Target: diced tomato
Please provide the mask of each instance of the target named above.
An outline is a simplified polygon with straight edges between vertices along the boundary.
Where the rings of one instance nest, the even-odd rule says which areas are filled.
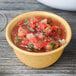
[[[28,26],[30,26],[30,28],[35,29],[36,25],[34,24],[32,23],[34,22],[29,21]]]
[[[30,39],[30,44],[33,44],[35,49],[40,49],[45,46],[46,42],[45,44],[45,41],[42,40],[34,37],[33,39]]]
[[[43,39],[44,37],[43,33],[38,32],[34,35],[37,37]]]
[[[28,26],[29,24],[30,28],[35,29],[37,21],[38,20],[34,17],[32,17],[29,21]]]
[[[19,20],[18,25],[20,25],[24,24],[24,19],[20,21]]]
[[[34,37],[30,39],[29,42],[31,44],[37,43],[38,42],[37,38]]]
[[[33,33],[28,33],[26,36],[27,39],[29,40],[35,37]]]
[[[47,43],[47,45],[45,47],[46,50],[51,50],[52,49],[52,45],[51,47],[50,43]]]
[[[33,52],[45,52],[50,51],[56,49],[61,46],[62,46],[62,44],[66,42],[64,42],[66,38],[66,32],[64,28],[61,24],[61,23],[56,20],[54,20],[54,19],[41,16],[33,16],[31,17],[30,17],[23,19],[16,24],[11,33],[11,37],[14,43],[18,45],[17,46],[24,50],[30,51]]]
[[[52,26],[51,29],[51,31],[55,30],[56,33],[57,29],[56,26]]]
[[[29,26],[33,29],[35,29],[36,25],[34,24],[30,24]]]
[[[24,45],[23,46],[28,44],[28,40],[24,39],[20,44],[20,45]]]
[[[52,30],[45,30],[44,32],[47,34],[45,35],[49,35],[51,31]]]
[[[53,40],[49,42],[47,42],[47,45],[45,47],[46,50],[53,50],[52,47],[51,43],[55,43],[54,49],[59,47],[59,43],[57,41]]]
[[[57,30],[56,26],[53,26],[49,29],[51,30],[50,34],[51,36],[55,36],[57,32]]]
[[[43,31],[48,35],[54,36],[56,34],[57,30],[58,29],[54,26],[51,27],[49,26]]]
[[[39,28],[42,30],[46,28],[47,26],[47,24],[45,23],[39,23]]]
[[[46,42],[42,40],[38,40],[38,41],[35,45],[36,50],[37,49],[42,49],[40,48],[45,47],[46,43]]]
[[[56,24],[57,26],[61,25],[58,21],[54,20],[54,22],[52,19],[52,23],[55,27]]]
[[[20,26],[18,29],[18,37],[24,37],[27,33],[28,31],[22,27]]]
[[[32,18],[33,24],[36,24],[37,23],[37,19],[34,17]]]
[[[47,27],[47,28],[42,31],[46,33],[46,35],[50,35],[51,31],[51,29],[50,28],[52,27]]]

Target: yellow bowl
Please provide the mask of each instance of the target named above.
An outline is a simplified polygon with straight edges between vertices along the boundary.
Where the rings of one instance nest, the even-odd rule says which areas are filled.
[[[62,54],[65,47],[67,46],[71,39],[72,34],[71,29],[69,25],[64,19],[57,15],[49,12],[41,11],[32,11],[34,12],[30,12],[22,14],[18,16],[11,21],[9,23],[6,28],[6,38],[8,42],[13,49],[18,58],[25,64],[33,68],[38,68],[36,69],[40,68],[44,68],[49,66],[56,62]],[[19,48],[14,45],[11,39],[11,32],[16,23],[18,22],[24,18],[27,18],[32,16],[43,16],[50,17],[56,20],[57,20],[65,27],[66,31],[66,43],[60,47],[52,51],[41,53],[34,53],[25,51]]]

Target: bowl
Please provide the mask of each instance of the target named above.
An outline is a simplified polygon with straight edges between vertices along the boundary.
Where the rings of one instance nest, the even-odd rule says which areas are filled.
[[[29,66],[33,68],[37,68],[38,69],[47,67],[51,65],[57,61],[59,59],[63,52],[65,47],[67,46],[71,39],[72,34],[71,29],[68,23],[61,17],[55,14],[50,12],[40,11],[34,11],[26,13],[20,15],[16,17],[12,20],[10,21],[6,28],[6,39],[9,44],[13,49],[16,55],[20,60],[20,61]],[[32,16],[41,16],[50,17],[54,19],[59,21],[64,27],[66,31],[66,43],[60,47],[52,51],[40,53],[37,53],[25,51],[17,47],[12,41],[11,36],[11,32],[16,23],[23,19],[23,18],[27,18]]]

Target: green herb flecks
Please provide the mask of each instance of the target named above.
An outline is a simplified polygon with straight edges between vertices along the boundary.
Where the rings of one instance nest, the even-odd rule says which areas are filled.
[[[16,44],[20,44],[23,40],[22,38],[18,38],[17,35],[14,39],[14,41]]]
[[[31,50],[34,50],[34,48],[32,44],[30,44],[28,48]]]
[[[55,48],[56,44],[55,42],[51,42],[50,45],[52,46],[52,50]]]
[[[21,41],[22,43],[23,39],[18,39],[20,43]]]
[[[53,30],[52,33],[55,33],[57,31]]]
[[[28,23],[27,19],[26,21],[25,19],[24,24],[27,25]]]
[[[28,26],[27,27],[30,31],[30,27]]]
[[[52,22],[52,21],[51,19],[48,23],[47,21],[47,24],[51,24]]]
[[[63,36],[61,33],[60,36]]]
[[[42,43],[42,41],[38,41],[38,43]]]
[[[36,31],[28,26],[27,27],[30,31],[34,32]]]

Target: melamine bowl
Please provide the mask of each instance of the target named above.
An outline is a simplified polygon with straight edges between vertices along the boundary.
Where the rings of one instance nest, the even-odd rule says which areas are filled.
[[[6,28],[6,37],[7,41],[11,47],[12,47],[16,55],[20,60],[20,61],[29,66],[33,68],[44,68],[49,66],[56,62],[60,57],[61,56],[63,52],[65,47],[67,46],[71,39],[72,34],[71,29],[68,23],[61,17],[55,14],[50,12],[40,11],[31,11],[33,12],[28,12],[20,15],[16,17],[12,20],[10,21]],[[24,18],[27,18],[32,16],[44,16],[52,18],[59,21],[64,27],[66,31],[66,43],[60,47],[52,51],[40,53],[36,53],[25,51],[17,47],[12,41],[11,36],[11,32],[16,23],[17,23]]]

